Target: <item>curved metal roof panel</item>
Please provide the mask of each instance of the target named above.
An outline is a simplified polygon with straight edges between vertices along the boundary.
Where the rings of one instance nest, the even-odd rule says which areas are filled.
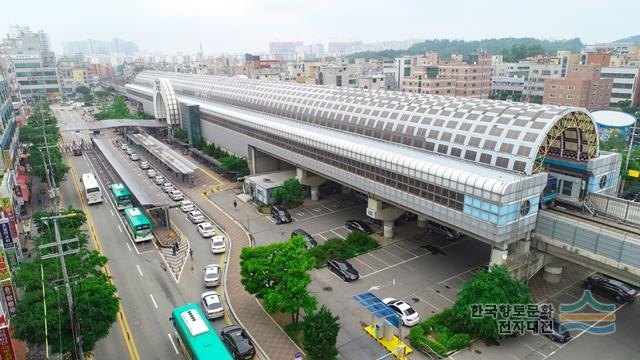
[[[528,174],[533,172],[535,159],[550,129],[565,115],[571,112],[584,113],[594,122],[584,109],[546,105],[515,103],[485,99],[466,99],[436,95],[428,95],[331,87],[203,75],[152,71],[145,71],[136,76],[136,83],[151,87],[155,78],[169,79],[177,94],[262,112],[310,124],[399,144],[421,150],[479,163],[501,169]]]

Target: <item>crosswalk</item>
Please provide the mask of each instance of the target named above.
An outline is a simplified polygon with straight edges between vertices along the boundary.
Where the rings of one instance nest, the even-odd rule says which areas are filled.
[[[63,143],[59,144],[60,150],[63,153],[70,153],[72,152],[74,148],[79,147],[83,149],[84,150],[89,150],[93,149],[92,143],[90,142],[71,142],[69,143]]]

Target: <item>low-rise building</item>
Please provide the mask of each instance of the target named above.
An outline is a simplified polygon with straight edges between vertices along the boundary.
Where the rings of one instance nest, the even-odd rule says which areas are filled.
[[[610,105],[613,106],[617,105],[620,101],[631,101],[633,106],[638,106],[640,103],[640,68],[622,67],[603,67],[601,70],[601,78],[606,79],[613,79],[610,101]]]

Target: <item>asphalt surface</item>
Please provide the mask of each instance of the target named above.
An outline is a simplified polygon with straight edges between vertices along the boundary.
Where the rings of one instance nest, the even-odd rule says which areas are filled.
[[[98,343],[95,353],[94,359],[181,359],[173,334],[173,330],[168,319],[173,308],[188,303],[199,303],[201,293],[208,290],[202,286],[202,269],[208,264],[221,262],[221,256],[211,254],[209,242],[201,237],[194,226],[179,209],[171,209],[171,217],[178,228],[189,240],[190,245],[194,250],[194,261],[188,260],[179,279],[174,279],[170,273],[164,270],[163,260],[155,247],[139,253],[134,243],[129,237],[124,228],[123,218],[111,203],[107,185],[118,178],[92,155],[93,150],[85,150],[82,156],[67,155],[74,171],[69,173],[68,179],[61,186],[62,195],[65,200],[65,206],[71,205],[82,210],[79,194],[72,177],[79,177],[82,173],[94,172],[102,186],[104,202],[90,206],[88,210],[97,234],[101,250],[109,260],[108,264],[121,301],[127,326],[122,326],[120,321],[115,325],[109,336]],[[53,109],[60,122],[83,121],[76,111]],[[82,137],[87,141],[89,135],[81,132],[64,132],[63,137],[65,142],[79,141]],[[133,173],[139,172],[141,177],[141,170],[122,153],[122,158],[109,160],[124,162]],[[125,343],[125,336],[130,336],[133,340],[139,356],[131,355]],[[147,190],[163,194],[162,190],[145,177]],[[229,322],[229,318],[222,318],[211,322],[217,330]],[[217,288],[218,293],[222,293],[222,288]]]

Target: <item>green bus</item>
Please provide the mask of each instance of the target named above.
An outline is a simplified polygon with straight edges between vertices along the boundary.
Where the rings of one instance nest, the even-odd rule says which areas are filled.
[[[124,184],[120,183],[113,183],[111,186],[111,192],[118,210],[122,210],[133,206],[131,194],[129,190]]]
[[[152,229],[152,225],[150,221],[140,208],[134,207],[124,209],[124,213],[127,225],[127,229],[133,238],[135,242],[142,242],[154,239],[153,238]]]
[[[189,304],[173,309],[171,319],[174,331],[185,358],[191,360],[203,360],[207,359],[224,360],[231,360],[233,359],[224,344],[210,324],[199,307],[194,304]]]

